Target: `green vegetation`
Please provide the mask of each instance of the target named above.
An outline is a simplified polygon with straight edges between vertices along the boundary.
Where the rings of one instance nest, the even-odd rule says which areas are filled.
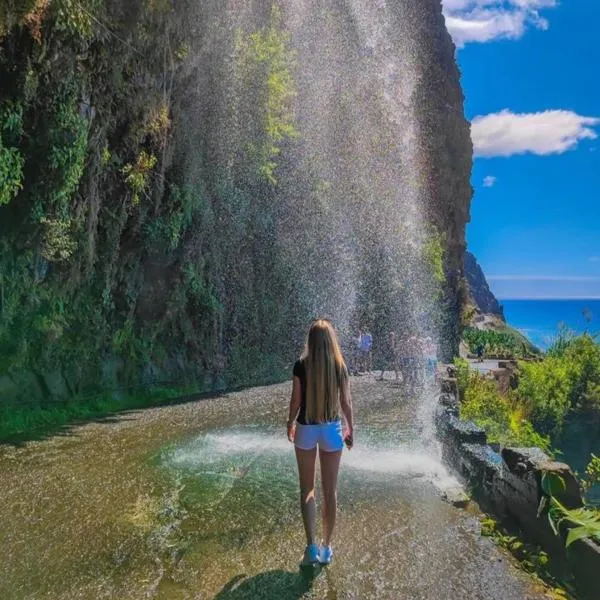
[[[501,431],[510,431],[514,422],[521,418],[527,419],[540,434],[556,438],[562,430],[567,414],[571,411],[594,413],[600,412],[600,345],[588,334],[566,340],[561,339],[550,349],[544,359],[534,362],[519,361],[517,377],[518,385],[516,389],[502,396],[493,381],[469,370],[467,361],[457,360],[459,386],[464,399],[462,410],[465,416],[485,425],[497,442]]]
[[[600,345],[591,335],[586,334],[568,339],[561,337],[549,350],[544,360],[536,363],[519,363],[519,392],[525,403],[527,411],[531,414],[537,428],[546,433],[559,434],[566,416],[570,410],[594,413],[600,412]]]
[[[502,394],[495,380],[470,369],[468,360],[456,359],[459,392],[461,396],[460,414],[461,418],[473,421],[487,432],[490,442],[508,446],[539,447],[551,456],[566,449],[562,444],[567,416],[578,415],[586,421],[597,422],[600,417],[600,398],[598,393],[600,378],[600,346],[593,336],[585,334],[580,336],[561,335],[543,359],[536,362],[519,361],[514,388]],[[593,492],[600,483],[600,459],[593,453],[591,459],[580,480],[583,491],[593,497]],[[557,504],[554,515],[560,517],[560,508]],[[586,523],[583,515],[577,515],[579,522]]]
[[[0,114],[0,122],[2,126],[0,133],[0,205],[9,203],[18,193],[22,188],[24,159],[17,146],[22,135],[22,125],[23,115],[21,106],[13,106],[7,102]]]
[[[487,378],[469,369],[468,361],[459,358],[455,362],[458,370],[458,384],[461,397],[460,414],[461,419],[473,421],[485,430],[491,443],[497,443],[504,446],[539,447],[549,454],[553,455],[550,438],[538,432],[524,404],[516,393],[501,394],[495,381]]]
[[[460,398],[460,418],[474,422],[486,431],[489,441],[505,446],[538,447],[552,457],[557,451],[552,446],[560,434],[568,411],[598,412],[600,408],[596,394],[600,369],[600,349],[594,339],[587,335],[560,340],[542,361],[534,363],[519,362],[518,381],[516,388],[502,394],[496,381],[470,369],[468,361],[459,358],[455,361]],[[575,510],[567,509],[559,500],[565,489],[565,482],[555,474],[546,473],[542,478],[543,495],[538,514],[546,513],[552,528],[557,535],[566,535],[565,541],[567,548],[578,539],[588,538],[600,543],[600,512],[591,504]],[[519,539],[499,532],[494,521],[484,523],[484,535],[489,535],[513,553],[527,569],[533,572],[544,571],[547,557],[540,555],[544,563],[538,563],[535,552],[533,561],[528,555],[528,551]],[[600,483],[600,459],[592,453],[591,459],[580,481],[584,494]]]
[[[35,407],[28,405],[11,405],[3,404],[0,408],[0,440],[19,438],[23,435],[29,435],[37,433],[41,435],[47,432],[53,432],[74,421],[101,418],[125,410],[133,410],[153,406],[159,406],[180,398],[192,390],[155,387],[151,390],[141,390],[137,393],[117,394],[113,397],[102,395],[76,398],[72,398],[67,401],[56,401]]]
[[[202,67],[191,59],[210,31],[199,29],[201,3],[185,0],[174,9],[170,0],[124,3],[113,0],[31,0],[0,5],[0,255],[0,436],[39,425],[131,405],[92,399],[109,390],[172,382],[197,389],[218,389],[281,379],[297,348],[289,344],[288,331],[310,319],[309,290],[289,291],[295,257],[283,260],[274,240],[280,203],[293,197],[276,174],[288,145],[300,142],[291,105],[296,92],[292,74],[294,58],[276,5],[250,30],[238,30],[233,72],[243,92],[226,99],[221,89],[195,91]],[[204,119],[199,115],[228,113],[221,119]],[[317,184],[308,177],[304,187]]]
[[[569,593],[572,589],[571,585],[558,580],[550,569],[550,556],[539,547],[525,542],[517,535],[504,529],[496,520],[490,517],[485,517],[481,523],[481,535],[490,538],[499,546],[510,552],[517,561],[520,567],[548,588],[546,593],[547,597],[553,600],[565,600],[571,597]]]
[[[542,475],[541,484],[543,494],[538,512],[538,516],[546,512],[550,524],[555,534],[560,537],[566,531],[565,545],[567,549],[577,540],[588,538],[600,544],[600,511],[586,506],[578,509],[568,509],[560,501],[561,494],[566,490],[565,482],[561,477],[554,473],[547,472]]]
[[[243,32],[238,32],[237,46],[238,54],[238,67],[243,86],[250,89],[255,87],[262,110],[261,121],[262,131],[255,136],[256,141],[248,143],[248,155],[256,164],[257,171],[269,184],[276,185],[277,160],[282,151],[281,145],[285,140],[298,137],[294,115],[291,109],[291,102],[296,94],[295,82],[292,76],[293,56],[289,50],[289,35],[283,30],[281,9],[274,4],[271,10],[271,17],[269,26],[246,37]]]
[[[442,287],[446,280],[446,275],[444,267],[445,249],[441,235],[436,229],[433,229],[427,237],[424,244],[423,250],[425,261],[429,268],[433,280],[439,288],[438,294],[442,292]]]
[[[527,357],[533,355],[533,349],[530,343],[520,335],[517,335],[507,327],[500,331],[488,329],[484,330],[470,327],[466,327],[463,332],[463,339],[468,346],[471,353],[477,356],[488,358],[498,358],[503,359]]]
[[[592,453],[591,459],[586,468],[583,476],[581,480],[582,487],[584,491],[589,491],[592,487],[600,485],[600,457]]]

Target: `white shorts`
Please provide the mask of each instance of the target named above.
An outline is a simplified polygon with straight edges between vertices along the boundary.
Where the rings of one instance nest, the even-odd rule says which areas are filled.
[[[295,440],[294,441],[296,448],[303,450],[311,450],[319,446],[319,449],[328,452],[334,452],[341,451],[344,445],[341,419],[335,421],[319,424],[304,425],[296,422]]]

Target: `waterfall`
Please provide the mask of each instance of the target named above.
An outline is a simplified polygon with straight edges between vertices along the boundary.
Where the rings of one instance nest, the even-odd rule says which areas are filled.
[[[401,334],[435,334],[435,286],[424,251],[429,233],[427,210],[427,164],[423,164],[417,95],[421,75],[417,38],[411,20],[411,2],[332,0],[285,0],[270,7],[253,3],[228,2],[223,9],[203,10],[208,29],[199,56],[205,66],[207,56],[212,58],[211,72],[202,67],[198,87],[198,103],[207,103],[203,96],[208,86],[219,85],[220,105],[211,109],[216,141],[208,141],[208,157],[214,157],[219,169],[233,170],[259,117],[249,109],[258,80],[248,80],[245,67],[240,67],[240,43],[265,30],[280,32],[289,61],[295,92],[289,104],[297,137],[281,141],[281,153],[275,156],[277,185],[274,215],[275,249],[280,263],[289,263],[297,284],[290,292],[303,297],[304,314],[331,316],[345,336],[364,323],[375,334],[377,350],[385,341],[391,329]],[[222,57],[223,65],[214,66],[214,56]]]

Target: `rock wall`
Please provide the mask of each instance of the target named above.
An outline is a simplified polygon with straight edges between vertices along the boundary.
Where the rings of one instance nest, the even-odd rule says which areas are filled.
[[[9,175],[0,196],[0,380],[4,401],[42,402],[128,386],[186,382],[211,389],[281,378],[300,349],[308,322],[317,315],[331,315],[347,338],[361,322],[382,339],[389,328],[439,334],[445,358],[457,353],[465,227],[470,199],[471,144],[452,41],[445,28],[440,0],[397,0],[372,5],[350,0],[274,2],[198,1],[28,0],[15,9],[3,5],[0,29],[0,173]]]
[[[436,413],[437,432],[442,443],[444,461],[468,486],[483,509],[497,517],[501,522],[519,530],[525,539],[540,546],[551,556],[555,569],[568,577],[569,572],[574,576],[577,589],[583,599],[592,600],[598,597],[597,574],[600,567],[600,545],[588,539],[575,541],[566,551],[565,544],[568,526],[561,528],[561,535],[557,536],[551,527],[546,515],[538,513],[543,492],[541,485],[542,474],[549,473],[559,476],[566,486],[560,493],[560,502],[569,509],[580,508],[583,504],[580,487],[569,465],[552,461],[538,448],[504,448],[499,452],[488,445],[485,431],[470,422],[461,421],[458,416],[459,408],[457,381],[452,375],[442,380],[442,389]]]
[[[465,276],[468,288],[468,296],[480,313],[495,315],[505,321],[503,308],[490,289],[484,273],[481,267],[473,254],[467,251],[464,256],[464,264]]]
[[[457,355],[461,334],[460,316],[462,307],[468,302],[467,292],[464,286],[464,257],[466,249],[465,230],[470,218],[470,208],[473,191],[470,183],[473,157],[473,148],[470,133],[470,125],[464,117],[464,96],[460,81],[460,73],[455,58],[455,46],[446,28],[439,0],[422,2],[413,0],[411,5],[415,16],[411,26],[417,29],[420,41],[419,51],[423,59],[423,69],[416,101],[420,124],[420,148],[424,163],[428,165],[427,208],[428,219],[443,233],[445,240],[445,268],[447,279],[443,301],[444,313],[441,340],[441,359],[449,362]]]

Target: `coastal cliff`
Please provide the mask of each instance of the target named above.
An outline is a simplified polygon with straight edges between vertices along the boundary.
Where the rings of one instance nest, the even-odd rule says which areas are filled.
[[[473,305],[477,308],[479,313],[483,314],[494,315],[505,321],[503,308],[490,289],[484,273],[481,267],[473,254],[467,251],[464,258],[464,264],[465,276],[468,287],[468,295]]]
[[[458,349],[465,231],[471,197],[470,178],[472,149],[452,40],[446,30],[439,0],[396,0],[383,6],[347,1],[264,2],[208,1],[31,0],[0,6],[0,170],[4,182],[0,195],[0,383],[3,400],[39,403],[106,390],[187,382],[196,388],[215,389],[279,379],[301,346],[307,323],[318,314],[332,317],[345,340],[359,324],[367,324],[379,340],[392,328],[426,329],[439,337],[443,358],[450,358]]]

